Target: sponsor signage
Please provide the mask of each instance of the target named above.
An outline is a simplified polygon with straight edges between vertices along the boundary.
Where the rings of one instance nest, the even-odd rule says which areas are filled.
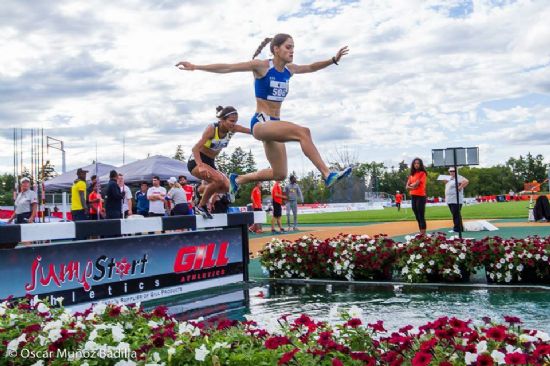
[[[161,294],[170,288],[177,289],[176,293],[199,290],[244,280],[243,249],[243,241],[241,228],[224,228],[224,230],[216,230],[185,232],[170,234],[136,236],[64,243],[5,250],[0,257],[0,275],[4,280],[0,288],[0,298],[14,297],[19,298],[28,294],[43,297],[50,295],[52,299],[60,296],[64,298],[63,304],[69,306],[80,303],[119,298],[140,301],[139,294],[154,293]]]

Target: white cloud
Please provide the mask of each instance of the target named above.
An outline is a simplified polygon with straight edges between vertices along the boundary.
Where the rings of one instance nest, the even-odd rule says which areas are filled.
[[[184,58],[196,63],[247,61],[263,38],[282,31],[293,35],[296,46],[295,63],[307,63],[330,58],[342,45],[350,45],[350,53],[340,64],[312,74],[298,75],[291,80],[290,93],[282,109],[282,117],[311,128],[321,153],[327,158],[335,154],[335,146],[356,147],[359,160],[397,161],[416,156],[429,158],[431,148],[463,144],[483,146],[481,160],[486,164],[498,163],[517,153],[540,147],[540,153],[550,155],[544,148],[544,131],[549,129],[546,111],[550,106],[550,6],[545,0],[508,2],[474,1],[472,5],[461,1],[348,1],[326,0],[309,2],[236,0],[195,2],[166,1],[159,3],[134,0],[111,2],[96,0],[48,3],[7,1],[0,11],[0,123],[1,127],[45,127],[47,134],[66,141],[69,168],[95,160],[95,143],[99,143],[99,159],[107,163],[121,164],[122,136],[126,136],[126,158],[143,158],[148,153],[171,155],[180,143],[188,153],[206,125],[214,121],[214,108],[219,104],[236,106],[240,112],[240,122],[246,126],[255,108],[251,74],[216,74],[178,71],[173,65]],[[267,165],[260,142],[244,135],[231,144],[252,150],[260,166]],[[300,154],[296,142],[289,144],[289,170],[313,169]],[[0,151],[0,171],[11,171],[11,149]],[[9,130],[0,135],[1,146],[11,146]],[[506,102],[520,98],[522,103]],[[261,57],[269,57],[265,49]]]

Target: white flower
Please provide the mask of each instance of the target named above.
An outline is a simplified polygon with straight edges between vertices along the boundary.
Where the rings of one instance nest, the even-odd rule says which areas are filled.
[[[405,274],[409,273],[409,270],[407,266],[405,266],[406,267],[403,267],[401,272],[403,273],[401,274]]]
[[[44,361],[42,360],[40,360],[31,365],[32,366],[44,366]]]
[[[497,269],[499,269],[503,266],[499,263],[497,263],[496,266]]]
[[[496,350],[494,350],[491,352],[491,356],[495,362],[496,361],[499,364],[505,364],[505,354]]]
[[[514,266],[511,262],[508,266],[509,269],[513,269],[514,267]]]
[[[49,312],[49,308],[44,303],[40,302],[37,307],[37,311],[40,313],[47,313]]]
[[[48,337],[52,343],[56,341],[62,337],[60,328],[56,328],[49,331],[48,336]]]
[[[509,353],[520,353],[520,354],[522,353],[520,348],[515,348],[515,347],[511,345],[507,345],[505,348],[508,354]]]
[[[477,359],[477,354],[469,352],[466,352],[465,355],[465,363],[468,365],[473,364]]]
[[[546,262],[547,260],[548,262],[548,258],[545,254],[543,257],[542,255],[542,260]]]
[[[129,360],[120,360],[113,366],[134,366],[138,365],[133,361]]]
[[[521,343],[531,342],[535,342],[539,339],[538,338],[531,336],[527,334],[524,333],[519,336],[519,339]]]
[[[14,353],[16,352],[18,348],[20,343],[26,341],[26,334],[24,333],[22,333],[19,337],[10,341],[7,346],[7,350],[6,354]]]
[[[422,263],[421,262],[418,266],[418,268],[423,269],[424,268],[424,264]]]
[[[196,348],[195,351],[195,360],[200,361],[205,361],[207,355],[210,353],[204,344],[202,344],[200,348]]]
[[[301,263],[302,262],[302,258],[297,258],[297,263]]]
[[[520,264],[516,267],[519,272],[521,272],[524,268],[522,264]]]
[[[152,320],[149,320],[148,325],[151,328],[155,328],[159,327],[159,323]]]
[[[159,354],[158,352],[154,352],[152,356],[152,359],[153,361],[158,363],[158,361],[159,363],[161,359]]]
[[[478,343],[476,347],[478,355],[486,352],[487,350],[487,341],[483,340]]]
[[[43,331],[48,331],[51,329],[61,328],[63,325],[61,321],[59,320],[54,320],[56,321],[51,321],[46,324],[43,328]]]
[[[84,346],[84,349],[90,351],[94,351],[98,349],[99,349],[99,345],[92,340],[90,340],[86,342]]]
[[[502,258],[498,261],[502,264],[505,264],[505,260],[506,259]]]
[[[427,273],[431,273],[432,271],[432,269],[431,268],[427,268],[426,271]]]
[[[179,324],[178,330],[179,334],[188,334],[195,337],[200,335],[200,328],[193,326],[193,325],[186,322],[183,322]]]
[[[167,353],[169,356],[173,356],[176,352],[176,349],[172,347],[169,347],[167,351]]]
[[[123,340],[125,336],[124,333],[124,331],[121,325],[119,324],[115,324],[117,325],[112,326],[111,330],[113,339],[115,342],[119,342]]]
[[[121,352],[130,352],[130,347],[129,343],[125,342],[120,342],[115,349]]]
[[[230,348],[231,346],[226,342],[216,342],[212,348],[212,352],[213,351],[219,348]]]
[[[93,313],[98,315],[102,315],[105,311],[107,307],[107,306],[105,303],[101,302],[97,304],[93,307]]]
[[[432,266],[436,263],[435,262],[434,260],[431,260],[427,263],[430,263],[428,264]]]
[[[467,256],[463,253],[460,253],[458,257],[462,260],[464,260],[466,257]]]

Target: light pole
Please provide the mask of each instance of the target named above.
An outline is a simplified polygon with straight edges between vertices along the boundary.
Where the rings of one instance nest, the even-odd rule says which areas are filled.
[[[62,152],[62,173],[66,173],[66,153],[64,147],[64,142],[61,140],[53,138],[49,136],[47,136],[47,149],[52,148],[59,150]],[[52,141],[52,143],[49,142]]]

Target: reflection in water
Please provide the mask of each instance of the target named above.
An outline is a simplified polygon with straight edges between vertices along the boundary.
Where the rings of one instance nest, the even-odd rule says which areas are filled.
[[[169,307],[169,313],[181,320],[194,319],[199,317],[212,318],[226,317],[232,319],[244,320],[245,314],[250,314],[260,325],[269,326],[276,319],[285,314],[297,314],[305,313],[319,320],[338,322],[339,318],[336,308],[341,311],[350,309],[354,305],[362,309],[365,323],[371,323],[383,319],[386,329],[392,331],[408,324],[419,326],[442,316],[456,317],[465,320],[470,319],[477,321],[486,316],[502,323],[504,314],[522,318],[524,327],[550,332],[550,291],[531,289],[444,287],[435,286],[425,287],[417,287],[388,284],[384,285],[310,284],[309,285],[266,283],[224,287],[145,304],[148,309],[161,304]]]

